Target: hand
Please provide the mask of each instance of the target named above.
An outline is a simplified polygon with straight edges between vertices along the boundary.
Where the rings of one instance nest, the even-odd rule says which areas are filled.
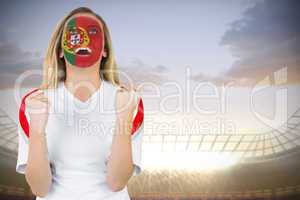
[[[117,112],[117,121],[118,125],[126,126],[129,130],[130,129],[132,124],[133,118],[133,113],[137,106],[137,97],[134,91],[133,90],[129,90],[123,87],[124,88],[120,88],[117,92],[116,104]]]
[[[29,115],[30,119],[30,131],[34,132],[35,133],[44,134],[46,125],[47,125],[49,112],[49,108],[50,104],[47,97],[44,95],[44,91],[42,90],[37,90],[37,91],[31,94],[27,97],[25,101],[26,107],[28,110]]]

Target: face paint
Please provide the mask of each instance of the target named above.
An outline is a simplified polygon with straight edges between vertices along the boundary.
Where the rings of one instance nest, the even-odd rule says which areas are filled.
[[[74,18],[69,21],[63,35],[62,42],[62,47],[64,51],[64,55],[66,60],[71,64],[79,67],[83,67],[83,68],[92,66],[96,62],[97,62],[102,55],[103,50],[103,46],[104,40],[103,33],[98,21],[91,17],[85,16],[79,16]]]

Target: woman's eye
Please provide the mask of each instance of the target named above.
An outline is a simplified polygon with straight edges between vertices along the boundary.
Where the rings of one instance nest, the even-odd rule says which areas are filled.
[[[89,30],[89,34],[93,35],[97,34],[98,31],[97,28],[90,28]]]

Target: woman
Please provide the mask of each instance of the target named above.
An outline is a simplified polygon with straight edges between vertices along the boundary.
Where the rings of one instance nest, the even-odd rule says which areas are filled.
[[[143,128],[143,108],[142,101],[134,91],[130,91],[119,85],[118,73],[114,58],[109,31],[103,19],[88,8],[79,8],[74,10],[59,23],[53,34],[44,60],[43,77],[43,82],[40,88],[32,91],[23,97],[19,114],[19,147],[16,171],[25,175],[27,181],[32,191],[36,195],[38,200],[71,200],[129,199],[127,188],[127,183],[131,176],[141,173],[141,140]]]

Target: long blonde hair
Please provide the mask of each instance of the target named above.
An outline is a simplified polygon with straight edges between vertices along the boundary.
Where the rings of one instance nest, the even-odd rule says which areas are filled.
[[[119,79],[118,69],[116,63],[114,55],[110,33],[106,24],[102,18],[90,9],[85,7],[80,7],[73,10],[61,20],[56,27],[54,32],[52,34],[46,54],[43,65],[43,79],[42,83],[40,87],[45,89],[50,88],[57,88],[58,82],[66,79],[66,68],[64,58],[60,58],[59,56],[61,49],[61,40],[65,23],[74,15],[78,13],[90,13],[96,17],[102,22],[103,26],[105,40],[105,44],[104,48],[105,48],[107,52],[107,56],[102,58],[100,65],[100,75],[103,79],[112,83],[113,84],[118,85],[120,84]]]

